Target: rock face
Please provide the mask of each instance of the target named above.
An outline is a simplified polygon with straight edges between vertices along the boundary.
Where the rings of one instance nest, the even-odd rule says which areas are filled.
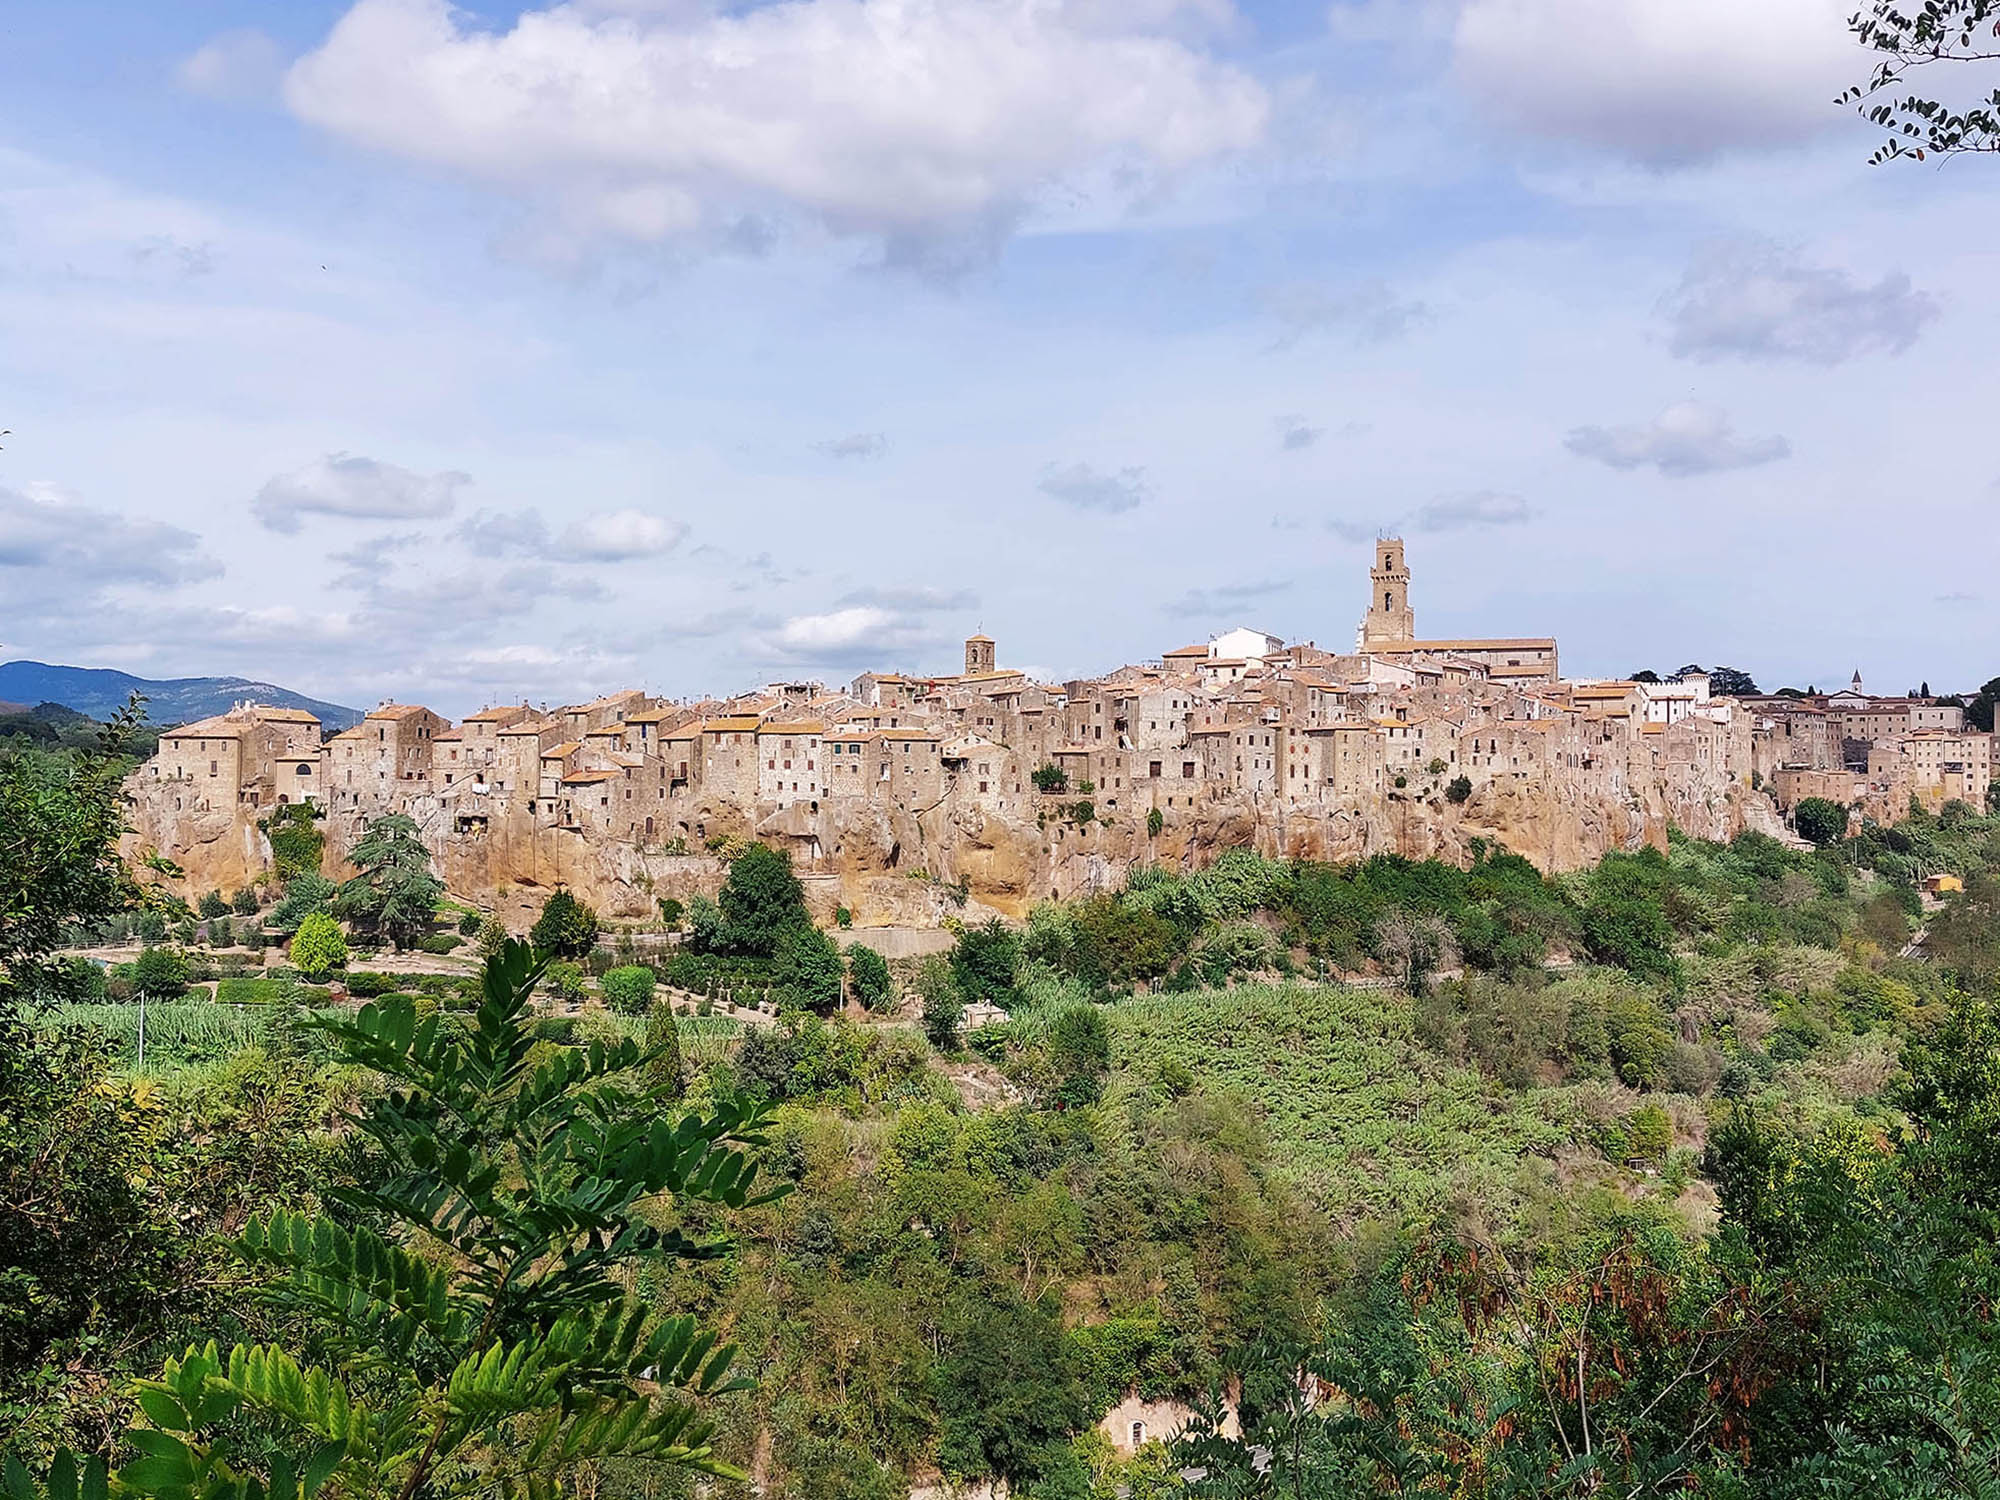
[[[1720,778],[1687,778],[1659,783],[1633,799],[1596,798],[1570,784],[1495,777],[1459,806],[1438,795],[1392,792],[1350,805],[1288,808],[1267,798],[1218,801],[1167,816],[1158,835],[1149,835],[1142,814],[1105,805],[1106,820],[1076,827],[1050,801],[1037,819],[1002,819],[971,800],[950,797],[922,811],[828,802],[815,814],[796,806],[757,820],[725,802],[699,810],[712,837],[760,838],[791,853],[816,915],[827,924],[843,905],[859,925],[933,926],[945,915],[1023,917],[1034,902],[1117,890],[1137,863],[1199,868],[1228,848],[1248,847],[1274,857],[1346,861],[1386,852],[1469,864],[1476,841],[1519,853],[1550,873],[1585,867],[1610,850],[1665,844],[1670,826],[1702,838],[1727,839],[1747,827],[1778,834],[1783,828],[1765,796]],[[717,853],[681,853],[548,825],[524,813],[498,813],[473,831],[458,831],[443,801],[419,794],[405,801],[451,894],[523,927],[555,887],[566,886],[611,921],[644,920],[662,899],[715,894],[727,864]],[[237,889],[270,872],[271,850],[250,809],[180,813],[160,784],[135,778],[127,787],[130,817],[124,852],[135,863],[157,851],[181,866],[184,893]],[[325,873],[339,879],[366,817],[337,811],[325,818]]]

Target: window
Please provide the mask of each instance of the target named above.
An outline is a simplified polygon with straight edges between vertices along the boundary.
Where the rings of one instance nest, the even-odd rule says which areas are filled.
[[[1131,1444],[1135,1449],[1145,1443],[1146,1429],[1144,1421],[1134,1421],[1131,1425]]]

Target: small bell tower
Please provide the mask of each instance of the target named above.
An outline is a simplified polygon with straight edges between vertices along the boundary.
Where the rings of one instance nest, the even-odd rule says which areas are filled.
[[[1371,596],[1358,633],[1358,649],[1362,651],[1407,643],[1415,639],[1414,616],[1409,601],[1410,574],[1405,563],[1403,539],[1390,537],[1377,539],[1375,564],[1371,574]]]
[[[989,673],[995,671],[996,645],[991,638],[983,634],[976,634],[965,641],[964,674],[968,676]]]

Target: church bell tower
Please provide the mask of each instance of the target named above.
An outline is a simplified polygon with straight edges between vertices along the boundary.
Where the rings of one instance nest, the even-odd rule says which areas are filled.
[[[1415,639],[1414,618],[1408,595],[1410,576],[1405,563],[1403,544],[1401,538],[1381,538],[1377,540],[1375,564],[1371,574],[1371,597],[1358,634],[1358,649],[1363,652],[1405,644]]]

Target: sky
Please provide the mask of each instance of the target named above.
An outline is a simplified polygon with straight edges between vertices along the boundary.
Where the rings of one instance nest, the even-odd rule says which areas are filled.
[[[1069,0],[584,0],[547,7],[423,0],[13,0],[0,23],[0,654],[173,676],[241,674],[354,705],[415,699],[456,715],[498,701],[572,701],[625,685],[679,697],[866,670],[953,671],[974,629],[997,638],[1001,662],[1060,680],[1147,658],[1240,624],[1344,650],[1364,607],[1374,536],[1404,535],[1422,634],[1557,636],[1571,676],[1735,664],[1766,685],[1969,688],[2000,670],[1990,369],[2000,321],[1987,254],[2000,214],[2000,164],[1865,164],[1878,136],[1833,97],[1867,70],[1842,25],[1850,0]]]

